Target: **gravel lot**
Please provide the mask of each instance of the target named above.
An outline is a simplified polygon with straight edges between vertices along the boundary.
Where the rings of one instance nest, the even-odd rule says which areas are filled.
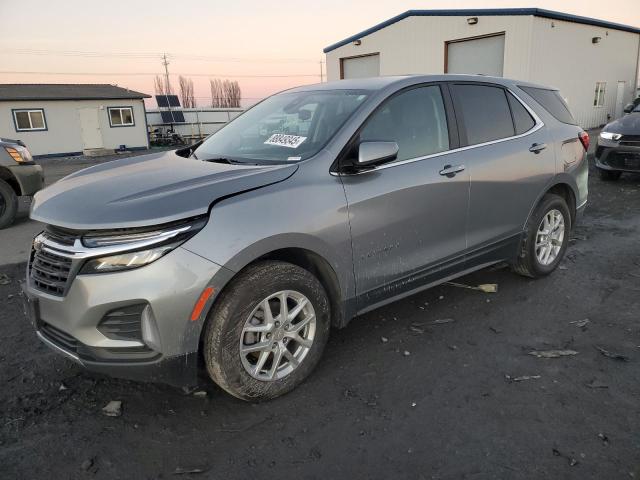
[[[245,479],[249,478],[520,479],[563,478],[571,479],[640,478],[640,177],[624,176],[618,183],[603,183],[592,172],[588,212],[575,232],[562,268],[548,278],[532,282],[498,267],[458,280],[465,284],[498,283],[498,293],[490,294],[447,286],[435,288],[357,318],[344,330],[333,332],[322,362],[312,376],[294,392],[270,403],[251,405],[232,398],[204,380],[199,395],[164,386],[123,381],[90,374],[40,344],[23,316],[18,282],[24,277],[24,263],[0,262],[0,271],[10,282],[0,282],[0,393],[0,478],[142,478]],[[578,354],[557,358],[537,358],[528,352],[549,349],[575,350]],[[109,418],[100,411],[110,400],[122,400],[122,416]],[[26,242],[10,230],[0,233],[3,251],[7,240]],[[625,358],[607,358],[599,348]],[[24,220],[16,228],[37,228]]]

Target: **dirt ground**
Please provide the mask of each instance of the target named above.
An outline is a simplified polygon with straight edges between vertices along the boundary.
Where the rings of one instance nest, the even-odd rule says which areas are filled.
[[[507,269],[490,269],[459,280],[465,284],[498,283],[499,292],[492,294],[446,286],[435,288],[357,318],[344,330],[333,332],[323,359],[316,371],[301,387],[281,399],[258,405],[245,404],[203,381],[204,398],[169,387],[112,379],[89,373],[41,345],[23,315],[18,283],[24,276],[24,263],[0,266],[11,282],[0,286],[0,462],[0,478],[191,479],[306,478],[349,479],[611,479],[640,478],[640,177],[624,176],[618,183],[603,183],[592,172],[588,210],[573,239],[562,267],[549,277],[535,282],[515,275]],[[578,354],[559,358],[535,358],[531,350],[572,349]],[[100,411],[110,400],[122,400],[122,416],[109,418]],[[608,358],[598,348],[624,358]]]

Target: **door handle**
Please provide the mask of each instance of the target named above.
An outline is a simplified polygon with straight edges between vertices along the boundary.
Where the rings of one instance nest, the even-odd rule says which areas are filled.
[[[466,167],[463,165],[451,166],[453,165],[445,165],[442,170],[438,171],[441,176],[445,176],[449,178],[455,177],[454,176],[458,173],[464,171]]]
[[[535,154],[537,154],[547,148],[547,145],[544,143],[534,143],[529,149],[529,151]]]

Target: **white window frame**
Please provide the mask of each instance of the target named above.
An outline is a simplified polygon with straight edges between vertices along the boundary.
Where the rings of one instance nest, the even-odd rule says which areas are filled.
[[[14,125],[17,132],[42,131],[47,131],[47,126],[46,117],[43,108],[29,108],[27,109],[13,109],[12,112],[14,120]],[[30,128],[23,128],[19,127],[18,123],[17,114],[20,113],[28,113]],[[33,127],[32,114],[34,113],[41,113],[42,119],[43,127]]]
[[[128,127],[135,126],[135,120],[132,106],[118,106],[114,107],[108,107],[107,111],[109,120],[109,124],[111,128]],[[112,120],[111,111],[119,111],[120,119],[122,123],[124,118],[122,112],[125,110],[129,110],[131,114],[131,123],[126,123],[114,124]]]
[[[603,81],[596,82],[594,100],[594,105],[593,103],[594,108],[601,108],[605,106],[606,92],[606,88],[607,82]]]

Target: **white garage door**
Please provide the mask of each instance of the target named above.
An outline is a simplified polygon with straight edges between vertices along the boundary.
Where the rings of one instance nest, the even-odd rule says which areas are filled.
[[[380,67],[379,54],[373,54],[359,57],[347,58],[341,59],[342,75],[342,79],[364,78],[378,76],[380,75]]]
[[[505,35],[495,35],[495,36],[452,42],[448,43],[447,48],[448,57],[447,66],[447,73],[474,74],[481,74],[495,76],[502,76],[503,74]]]

